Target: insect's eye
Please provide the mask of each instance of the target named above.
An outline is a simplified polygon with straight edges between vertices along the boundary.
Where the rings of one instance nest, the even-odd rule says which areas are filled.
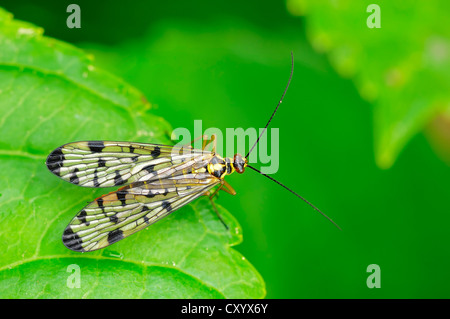
[[[240,154],[235,154],[233,161],[233,165],[236,171],[237,172],[241,174],[245,171],[246,162],[245,161]]]

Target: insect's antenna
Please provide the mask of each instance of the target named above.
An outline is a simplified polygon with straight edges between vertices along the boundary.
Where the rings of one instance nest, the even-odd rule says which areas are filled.
[[[254,144],[249,151],[245,157],[246,158],[248,158],[249,154],[253,151],[254,148],[258,143],[261,137],[265,132],[270,123],[278,109],[283,100],[284,97],[287,91],[291,81],[293,75],[294,67],[294,60],[293,53],[291,50],[291,71],[289,79],[286,87],[275,109],[265,127]]]
[[[318,212],[325,217],[335,225],[338,229],[342,230],[333,220],[321,211],[311,203],[301,196],[289,188],[273,178],[263,173],[257,169],[249,165],[246,166],[266,177],[273,181],[279,185],[286,189],[305,202]]]

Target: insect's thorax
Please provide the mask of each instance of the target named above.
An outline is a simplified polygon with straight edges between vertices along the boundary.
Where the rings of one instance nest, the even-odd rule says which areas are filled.
[[[214,176],[218,178],[222,179],[227,175],[231,174],[235,171],[232,163],[232,159],[228,158],[229,157],[223,158],[218,155],[215,155],[208,163],[206,168],[209,173]]]
[[[226,175],[230,175],[236,171],[239,173],[243,173],[244,169],[247,165],[247,160],[237,153],[233,158],[227,157],[223,158],[216,154],[215,154],[213,158],[209,161],[206,168],[209,173],[214,176],[218,178],[223,179]]]

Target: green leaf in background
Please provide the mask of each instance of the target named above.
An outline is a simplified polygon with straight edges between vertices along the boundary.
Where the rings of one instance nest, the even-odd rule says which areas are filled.
[[[261,298],[265,296],[265,285],[260,275],[242,255],[230,247],[242,241],[241,229],[236,220],[224,208],[219,208],[231,232],[226,231],[211,209],[207,199],[201,199],[137,234],[104,250],[82,254],[69,251],[61,242],[62,231],[79,209],[106,191],[78,187],[57,179],[48,172],[44,162],[47,154],[56,147],[71,141],[101,139],[169,143],[170,126],[161,118],[151,115],[151,105],[140,92],[121,80],[95,67],[92,58],[73,46],[42,36],[43,30],[24,22],[13,20],[11,14],[0,9],[0,120],[0,178],[4,184],[0,194],[0,237],[2,248],[0,260],[0,298],[204,298]],[[81,287],[72,289],[67,286],[68,266],[74,264],[81,268]]]
[[[366,22],[371,12],[367,12],[367,8],[373,1],[353,1],[349,0],[331,1],[287,0],[287,9],[294,15],[305,15],[309,37],[313,45],[318,51],[327,53],[331,63],[342,76],[352,78],[362,96],[374,104],[374,136],[376,161],[379,167],[386,168],[391,167],[399,153],[412,137],[426,128],[435,117],[450,109],[450,28],[444,26],[450,7],[450,2],[444,0],[422,1],[381,0],[376,2],[381,8],[381,28],[368,28]],[[433,139],[441,139],[441,135],[450,136],[446,130],[440,130],[438,125],[433,131],[438,133],[428,135]],[[444,147],[442,143],[431,141],[437,148]]]

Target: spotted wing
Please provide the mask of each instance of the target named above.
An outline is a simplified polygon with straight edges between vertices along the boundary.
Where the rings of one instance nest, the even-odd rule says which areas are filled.
[[[66,247],[75,251],[85,252],[100,249],[110,245],[154,223],[200,196],[218,184],[221,180],[208,173],[198,173],[175,176],[165,179],[149,182],[137,182],[121,188],[117,191],[103,196],[92,202],[79,212],[66,228],[63,235],[63,242]]]
[[[47,158],[46,165],[51,172],[61,178],[71,183],[86,187],[107,187],[125,185],[135,182],[160,178],[163,173],[170,170],[172,166],[188,162],[200,155],[209,156],[210,152],[190,148],[188,152],[184,149],[166,145],[124,142],[100,141],[86,141],[66,144],[54,150]]]

